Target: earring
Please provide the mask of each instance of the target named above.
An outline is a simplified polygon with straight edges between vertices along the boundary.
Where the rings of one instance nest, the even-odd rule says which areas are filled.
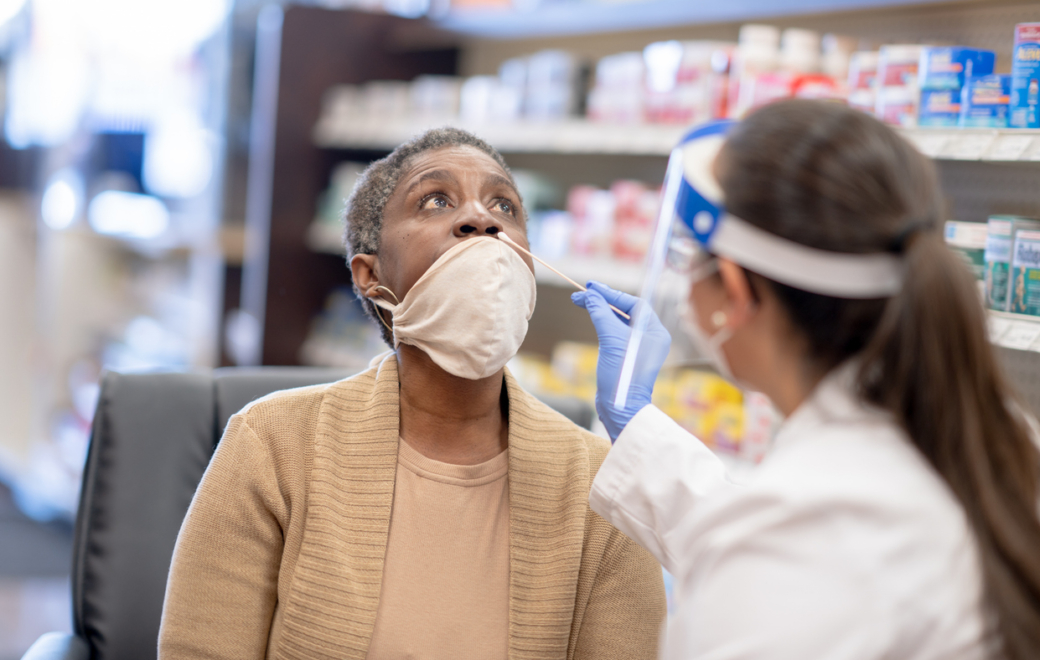
[[[710,319],[714,327],[719,328],[723,327],[727,321],[727,317],[725,313],[720,310],[712,313]]]

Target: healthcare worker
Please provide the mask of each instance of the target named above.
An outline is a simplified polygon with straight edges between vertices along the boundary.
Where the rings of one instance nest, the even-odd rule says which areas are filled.
[[[597,408],[615,443],[592,485],[591,508],[653,553],[676,580],[676,607],[666,629],[662,655],[672,659],[1040,659],[1040,523],[1037,518],[1040,458],[1029,422],[998,369],[973,279],[940,236],[945,213],[934,166],[896,133],[866,114],[831,103],[792,100],[766,106],[736,125],[716,124],[691,132],[672,156],[642,302],[596,283],[574,300],[589,310],[600,339]],[[650,403],[653,382],[668,352],[669,337],[653,311],[678,310],[688,335],[724,376],[769,396],[785,418],[772,451],[744,485],[734,485],[713,453]],[[630,324],[607,308],[608,301],[634,317]]]

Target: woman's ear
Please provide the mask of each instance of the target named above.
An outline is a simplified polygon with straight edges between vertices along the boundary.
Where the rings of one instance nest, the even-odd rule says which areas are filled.
[[[379,277],[377,273],[378,263],[378,257],[373,254],[355,254],[352,258],[350,264],[353,281],[358,290],[366,297],[373,297],[372,294],[375,287],[380,285]]]
[[[728,259],[718,258],[718,270],[726,297],[726,307],[727,325],[732,328],[740,327],[752,319],[758,307],[757,299],[754,291],[752,290],[748,273],[740,266]]]

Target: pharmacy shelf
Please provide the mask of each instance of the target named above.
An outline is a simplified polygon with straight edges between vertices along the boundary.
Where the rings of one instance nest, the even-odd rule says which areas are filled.
[[[415,120],[372,120],[344,121],[326,117],[319,122],[314,131],[314,141],[319,147],[383,150],[391,150],[407,140],[430,128],[449,125],[465,129],[483,138],[503,153],[522,153],[648,155],[666,156],[686,131],[685,127],[655,125],[616,125],[577,120],[554,122],[525,122],[494,124],[471,124],[451,118],[421,121]]]
[[[537,6],[529,10],[513,9],[456,10],[436,22],[442,28],[484,39],[514,39],[639,30],[687,25],[774,19],[787,16],[861,10],[888,9],[911,5],[939,4],[949,0],[784,0],[729,0],[725,2],[695,2],[691,0],[649,0],[618,2],[586,1],[580,2],[515,3]]]
[[[504,153],[596,154],[609,155],[646,155],[667,156],[688,128],[665,125],[616,125],[577,120],[554,122],[523,122],[503,124],[470,124],[453,119],[419,121],[415,120],[381,121],[370,120],[346,121],[325,117],[315,127],[314,140],[320,147],[383,150],[391,150],[405,141],[435,126],[451,125],[466,129],[483,138]],[[1040,130],[903,128],[900,132],[927,156],[942,160],[1013,162],[1040,162]]]
[[[1008,162],[1040,162],[1040,130],[1012,129],[953,129],[917,128],[915,129],[902,129],[903,134],[924,154],[935,159],[946,160]]]
[[[995,345],[1014,350],[1035,352],[1040,353],[1040,317],[1031,316],[994,311],[989,311],[989,333],[991,342]]]

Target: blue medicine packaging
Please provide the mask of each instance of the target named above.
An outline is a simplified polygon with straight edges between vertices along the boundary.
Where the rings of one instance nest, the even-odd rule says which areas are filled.
[[[1012,67],[1012,80],[1009,117],[1010,126],[1016,128],[1040,128],[1040,23],[1024,23],[1016,25]]]
[[[921,90],[921,95],[918,116],[918,125],[924,127],[957,127],[961,111],[961,91],[952,89],[930,90]]]
[[[968,81],[962,92],[960,113],[958,125],[963,128],[1007,128],[1011,87],[1011,75],[990,75],[979,78],[973,78]]]
[[[993,51],[956,46],[930,46],[922,50],[919,68],[919,85],[922,90],[955,90],[959,92],[969,78],[987,76],[993,73],[996,57]]]

